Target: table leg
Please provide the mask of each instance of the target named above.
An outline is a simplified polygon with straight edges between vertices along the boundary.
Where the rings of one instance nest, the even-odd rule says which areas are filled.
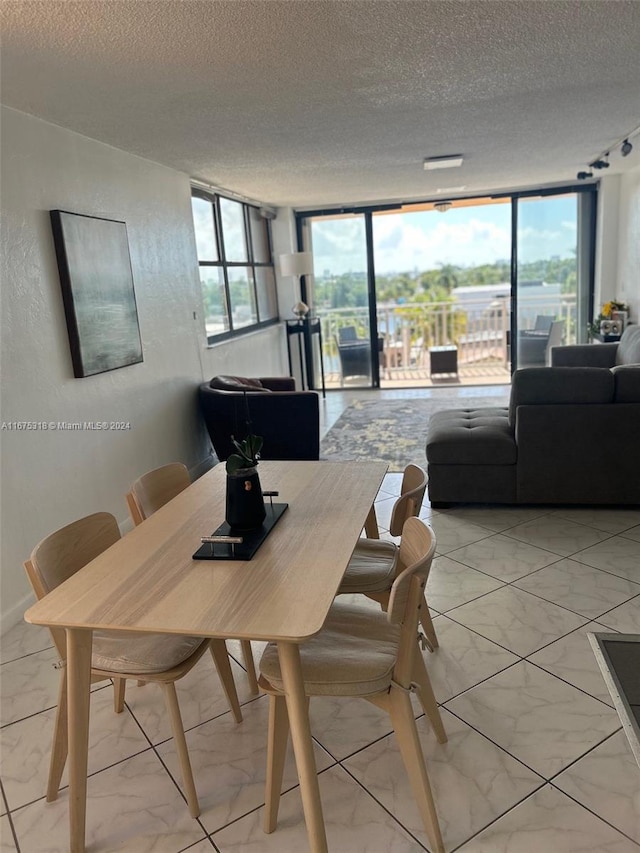
[[[315,761],[309,721],[308,706],[304,691],[299,649],[295,643],[278,643],[278,652],[290,723],[290,728],[300,785],[309,842],[312,853],[327,853],[327,844]]]
[[[68,734],[69,742],[69,795],[70,849],[71,853],[85,853],[87,770],[90,694],[92,638],[92,631],[84,629],[66,629],[67,639]]]

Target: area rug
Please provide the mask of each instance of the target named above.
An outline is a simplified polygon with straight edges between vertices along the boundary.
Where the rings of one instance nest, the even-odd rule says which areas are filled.
[[[389,465],[389,471],[402,471],[409,462],[425,467],[426,463],[425,446],[429,418],[436,411],[459,408],[508,407],[509,389],[499,386],[485,389],[471,388],[467,397],[460,390],[431,392],[429,397],[402,398],[378,400],[359,400],[351,404],[343,413],[321,442],[321,458],[331,461],[383,461]]]

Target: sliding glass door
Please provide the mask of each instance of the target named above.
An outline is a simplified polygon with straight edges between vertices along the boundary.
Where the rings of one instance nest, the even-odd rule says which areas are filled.
[[[328,387],[371,387],[374,381],[371,314],[370,309],[371,277],[367,247],[367,224],[365,214],[356,213],[310,218],[306,223],[306,245],[314,254],[314,273],[311,291],[306,294],[315,315],[322,321],[324,371]]]
[[[591,194],[571,194],[518,198],[514,212],[515,237],[515,292],[514,305],[516,337],[516,367],[544,366],[550,362],[551,348],[558,345],[580,342],[584,339],[591,291],[592,243],[591,239],[594,202]]]
[[[508,384],[513,368],[548,364],[552,346],[584,341],[592,305],[597,187],[573,187],[561,190],[507,194],[503,196],[354,209],[349,212],[309,212],[298,214],[300,245],[314,256],[314,276],[307,278],[306,300],[322,324],[324,370],[328,387],[403,387],[454,384]]]

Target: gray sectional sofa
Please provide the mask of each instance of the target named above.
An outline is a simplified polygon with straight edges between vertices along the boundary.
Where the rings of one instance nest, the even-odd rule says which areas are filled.
[[[427,448],[429,499],[434,506],[462,502],[522,504],[640,504],[640,326],[629,326],[619,344],[559,347],[552,351],[552,367],[527,368],[514,372],[509,408],[448,410],[434,414],[429,421]],[[592,359],[598,365],[584,364]]]

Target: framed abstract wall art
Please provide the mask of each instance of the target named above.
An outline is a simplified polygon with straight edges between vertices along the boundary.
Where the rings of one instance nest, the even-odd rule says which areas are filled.
[[[141,362],[143,357],[126,225],[124,222],[51,209],[50,214],[75,377],[82,378]]]

